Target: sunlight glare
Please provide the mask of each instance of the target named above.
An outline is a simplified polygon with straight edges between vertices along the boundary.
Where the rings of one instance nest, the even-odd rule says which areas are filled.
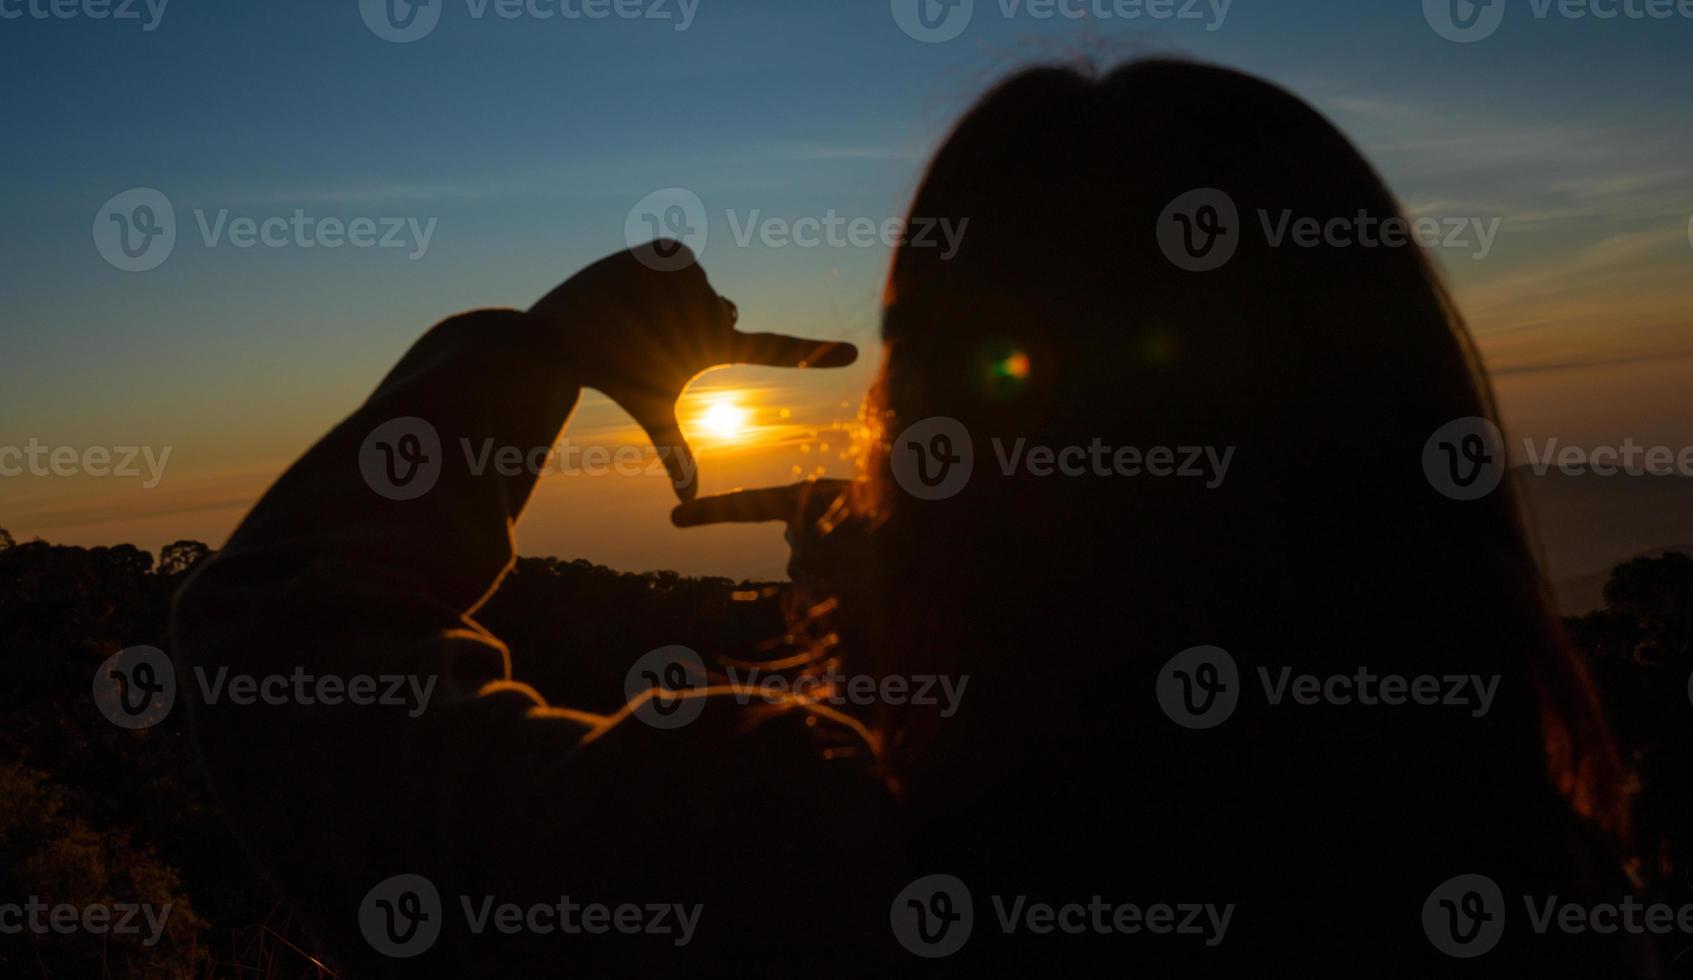
[[[736,439],[744,433],[749,419],[750,411],[731,400],[726,398],[715,402],[700,415],[699,424],[705,432],[715,438],[726,441]]]

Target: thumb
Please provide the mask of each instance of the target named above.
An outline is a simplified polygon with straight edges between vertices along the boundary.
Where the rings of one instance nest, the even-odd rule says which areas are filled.
[[[675,416],[674,405],[650,407],[637,416],[637,421],[650,438],[671,479],[679,499],[684,503],[692,501],[698,493],[697,464],[694,456],[684,438]]]

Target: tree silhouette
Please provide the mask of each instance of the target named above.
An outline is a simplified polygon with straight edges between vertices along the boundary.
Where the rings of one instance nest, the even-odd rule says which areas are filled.
[[[181,712],[145,732],[119,729],[98,712],[89,695],[91,677],[106,657],[127,646],[150,645],[169,651],[169,610],[174,591],[213,550],[197,540],[175,541],[154,555],[130,545],[82,549],[36,540],[22,544],[0,530],[0,725],[0,896],[41,894],[67,901],[172,902],[171,930],[159,946],[105,949],[70,936],[20,949],[0,943],[0,975],[175,977],[226,973],[204,967],[246,963],[258,932],[298,946],[309,944],[294,924],[276,920],[277,898],[250,866],[202,781]],[[743,654],[784,629],[778,600],[767,586],[666,573],[623,573],[582,560],[523,558],[478,618],[511,646],[517,673],[554,701],[608,711],[623,704],[624,673],[640,654],[682,639],[708,658],[718,653]],[[592,650],[596,656],[559,656],[560,650]],[[107,973],[92,957],[107,955]]]
[[[212,553],[210,547],[201,542],[189,540],[181,540],[165,546],[161,549],[158,562],[158,574],[171,577],[185,575]]]
[[[1635,559],[1613,569],[1604,590],[1606,608],[1566,621],[1568,636],[1586,655],[1616,737],[1633,766],[1638,786],[1633,807],[1637,848],[1643,859],[1641,873],[1648,885],[1664,893],[1664,901],[1688,901],[1686,875],[1693,865],[1693,737],[1685,721],[1693,691],[1689,676],[1693,671],[1693,558],[1672,551],[1659,557]]]
[[[67,791],[51,782],[47,774],[14,763],[0,762],[0,793],[9,803],[0,819],[0,878],[8,896],[30,895],[79,906],[121,902],[167,909],[158,937],[143,932],[113,932],[92,944],[73,934],[51,932],[30,936],[29,949],[0,952],[0,970],[15,977],[40,970],[42,975],[189,978],[198,975],[207,958],[199,937],[206,925],[182,891],[177,870],[160,862],[152,848],[135,841],[132,830],[120,825],[97,827],[71,811]]]
[[[1636,658],[1648,662],[1685,662],[1689,656],[1689,642],[1693,635],[1693,557],[1671,551],[1661,557],[1636,559],[1616,568],[1605,586],[1604,595],[1608,609],[1629,619],[1639,633],[1635,653]]]

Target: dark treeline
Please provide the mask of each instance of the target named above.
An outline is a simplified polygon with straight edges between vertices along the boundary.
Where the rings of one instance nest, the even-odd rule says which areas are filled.
[[[138,936],[0,935],[0,976],[95,977],[322,976],[267,885],[256,876],[202,784],[180,709],[156,727],[132,732],[114,725],[96,708],[91,693],[95,670],[114,652],[137,645],[167,650],[171,595],[211,550],[197,542],[178,542],[154,555],[128,545],[87,549],[37,541],[19,544],[0,529],[0,650],[7,672],[0,699],[0,901],[21,903],[33,896],[51,903],[171,905],[162,940],[150,947]],[[478,619],[511,645],[516,675],[570,706],[609,711],[622,704],[625,667],[658,646],[685,643],[707,658],[748,651],[782,632],[777,587],[671,573],[623,574],[589,562],[523,558]]]
[[[254,875],[198,776],[180,711],[154,728],[132,732],[113,725],[95,708],[90,692],[96,667],[119,649],[147,644],[167,650],[171,595],[210,550],[198,542],[178,542],[153,555],[129,545],[89,549],[15,540],[0,529],[0,655],[7,665],[0,706],[0,901],[46,900],[80,905],[123,902],[171,907],[162,941],[146,947],[143,936],[0,936],[0,975],[64,977],[319,976],[321,969],[264,882]],[[525,558],[477,618],[511,646],[517,676],[570,706],[608,712],[621,704],[625,668],[647,650],[680,642],[706,657],[743,656],[781,634],[783,587],[659,573],[621,573],[583,561]],[[1602,610],[1565,621],[1571,639],[1584,651],[1635,777],[1635,872],[1649,898],[1679,903],[1693,900],[1688,878],[1693,820],[1693,693],[1693,557],[1672,553],[1628,562],[1612,571]]]

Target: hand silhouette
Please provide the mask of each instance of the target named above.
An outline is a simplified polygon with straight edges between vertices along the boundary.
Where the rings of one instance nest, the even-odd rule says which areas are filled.
[[[672,523],[683,528],[712,524],[781,521],[787,523],[785,538],[792,552],[786,572],[795,583],[807,588],[815,598],[833,596],[845,607],[857,607],[867,583],[866,571],[872,551],[869,530],[865,523],[848,512],[845,495],[851,486],[847,480],[820,479],[783,486],[738,491],[687,501],[672,510]]]
[[[547,319],[566,332],[579,383],[603,392],[632,416],[659,449],[682,502],[692,500],[697,492],[692,454],[677,424],[674,404],[692,379],[712,368],[736,363],[788,367],[841,367],[855,362],[858,353],[852,344],[802,339],[778,334],[739,332],[735,327],[739,312],[734,304],[716,293],[685,244],[661,240],[601,259],[554,289],[531,308],[529,314]]]

